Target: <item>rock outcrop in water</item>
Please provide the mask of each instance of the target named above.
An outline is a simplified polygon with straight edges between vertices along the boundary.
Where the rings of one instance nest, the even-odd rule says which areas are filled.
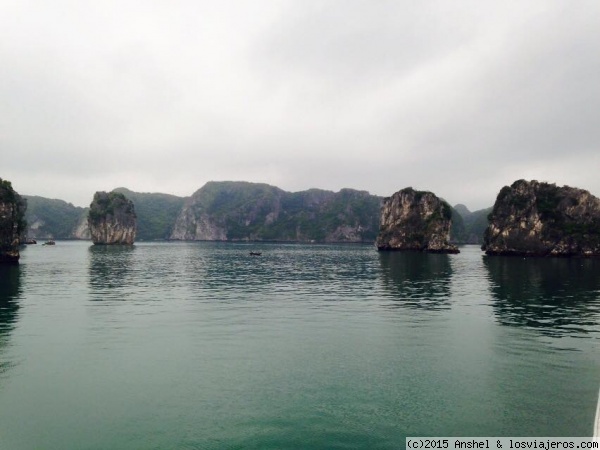
[[[88,225],[92,240],[94,244],[101,244],[110,245],[114,244],[131,245],[134,243],[136,232],[136,216],[133,203],[120,193],[114,192],[96,192],[92,201],[88,215]]]
[[[430,192],[416,191],[410,187],[402,190],[389,197],[384,199],[381,211],[380,230],[376,242],[377,250],[389,250],[420,251],[436,253],[458,253],[459,251],[457,247],[449,243],[452,211],[449,205]]]
[[[26,202],[12,187],[11,182],[0,179],[0,263],[18,263],[20,257],[19,250],[20,241],[24,239],[23,233],[26,227],[26,223],[24,218],[26,207]]]
[[[566,186],[558,187],[554,184],[535,181],[518,180],[510,186],[505,186],[498,195],[489,219],[489,225],[485,233],[482,249],[489,255],[553,256],[600,256],[600,200],[584,190]]]

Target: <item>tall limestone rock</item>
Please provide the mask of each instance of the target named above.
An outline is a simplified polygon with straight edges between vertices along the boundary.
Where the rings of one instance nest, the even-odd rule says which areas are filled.
[[[134,242],[136,234],[136,216],[133,203],[120,193],[114,192],[96,192],[92,201],[88,215],[88,225],[92,240],[94,244],[104,244],[109,245],[113,244],[132,245]]]
[[[449,238],[452,220],[451,219],[452,214],[450,205],[430,192],[416,191],[410,187],[402,190],[383,200],[381,211],[380,231],[376,241],[377,250],[390,250],[421,251],[435,253],[458,253],[459,251],[457,247],[449,243]]]
[[[491,255],[550,256],[600,256],[600,200],[584,190],[566,186],[560,187],[544,182],[519,180],[501,189],[489,218],[489,224],[484,236],[482,250]]]
[[[26,207],[26,202],[18,193],[14,191],[10,182],[0,178],[0,263],[18,263],[20,257],[19,250],[19,245],[26,227],[26,223],[24,218]]]

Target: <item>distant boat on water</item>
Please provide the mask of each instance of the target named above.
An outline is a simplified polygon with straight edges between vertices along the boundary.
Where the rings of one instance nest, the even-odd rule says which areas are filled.
[[[249,254],[251,256],[261,256],[262,254],[262,252],[258,252],[250,251]]]
[[[56,244],[54,240],[48,240],[50,241],[46,241],[43,245],[42,243],[43,246],[50,245],[54,245]]]

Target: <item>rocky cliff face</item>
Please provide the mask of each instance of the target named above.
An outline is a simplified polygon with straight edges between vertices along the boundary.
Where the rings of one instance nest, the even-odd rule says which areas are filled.
[[[108,193],[104,192],[96,192],[92,201],[88,215],[88,225],[92,240],[94,244],[116,244],[133,245],[136,234],[136,216],[133,203],[120,193],[112,192]]]
[[[80,216],[70,236],[75,239],[86,240],[91,239],[91,235],[88,222],[89,211]]]
[[[437,253],[459,253],[457,247],[449,243],[449,239],[452,215],[450,206],[431,192],[417,191],[411,188],[406,188],[389,197],[384,199],[381,211],[380,230],[376,242],[378,250],[407,250]]]
[[[209,241],[232,240],[260,240],[261,228],[277,218],[280,207],[280,201],[284,191],[268,185],[244,182],[209,182],[190,197],[184,205],[176,221],[170,238],[181,240],[205,240]]]
[[[344,189],[337,193],[315,189],[292,193],[264,184],[241,182],[209,182],[186,201],[175,223],[170,238],[181,240],[271,241],[320,242],[373,242],[378,226],[378,214],[380,199],[366,192]]]
[[[218,241],[223,241],[227,240],[226,226],[217,219],[212,217],[204,212],[191,200],[184,206],[175,223],[173,231],[169,239],[176,240],[195,240]]]
[[[10,182],[0,179],[0,263],[18,263],[19,257],[19,245],[24,233],[26,225],[24,218],[26,207],[26,203],[22,197],[14,191]]]
[[[510,186],[505,186],[499,193],[489,219],[489,225],[485,233],[482,249],[488,254],[495,255],[551,256],[600,256],[600,200],[584,190],[566,186],[558,187],[554,184],[535,181],[518,180]]]

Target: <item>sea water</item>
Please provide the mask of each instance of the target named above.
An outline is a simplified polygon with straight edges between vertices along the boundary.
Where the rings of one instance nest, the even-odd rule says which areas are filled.
[[[138,243],[132,247],[98,247],[86,242],[57,241],[56,246],[30,246],[23,250],[19,267],[0,267],[0,449],[391,449],[404,448],[404,436],[588,436],[592,434],[600,377],[600,260],[486,257],[476,246],[461,247],[461,254],[378,253],[373,246],[228,243]]]

